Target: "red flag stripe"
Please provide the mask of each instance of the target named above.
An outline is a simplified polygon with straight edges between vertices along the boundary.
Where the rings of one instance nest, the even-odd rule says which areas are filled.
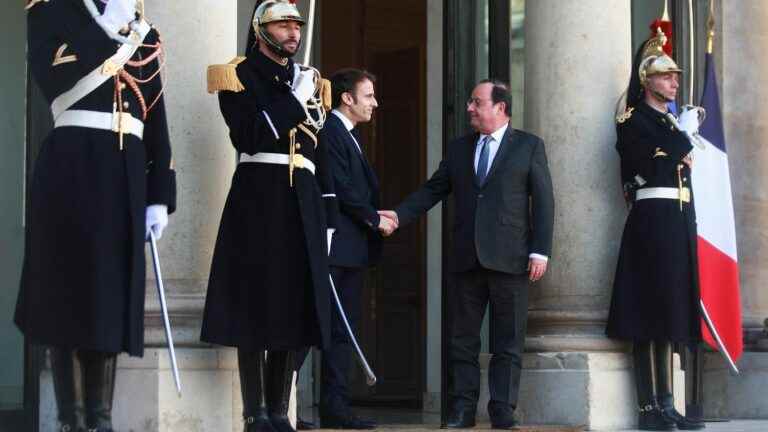
[[[741,322],[741,303],[739,293],[738,267],[737,263],[706,240],[699,236],[698,241],[698,261],[701,292],[701,298],[707,306],[711,318],[722,340],[734,360],[739,359],[743,351],[743,344]],[[702,321],[701,325],[703,337],[706,343],[717,349],[717,345],[705,324]]]

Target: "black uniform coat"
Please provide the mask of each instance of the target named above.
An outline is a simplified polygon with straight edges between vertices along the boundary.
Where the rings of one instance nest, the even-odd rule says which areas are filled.
[[[28,239],[15,321],[26,336],[37,343],[139,355],[143,353],[145,281],[145,208],[152,204],[166,204],[173,213],[175,206],[175,176],[171,166],[171,154],[164,104],[162,98],[145,120],[144,141],[133,135],[124,134],[124,150],[120,151],[117,133],[81,127],[62,127],[54,129],[45,141],[36,162],[32,181]],[[81,0],[56,0],[38,3],[28,11],[29,64],[33,75],[49,103],[72,86],[114,54],[120,46],[108,37],[92,18]],[[115,82],[111,79],[70,108],[112,113]],[[124,111],[141,120],[142,115],[138,100],[131,90],[125,89],[121,92],[127,107]],[[160,79],[140,85],[148,104],[155,99],[161,88]],[[141,68],[126,66],[127,71],[138,78],[147,78],[158,69],[158,61]],[[153,29],[144,41],[148,44],[155,44],[160,36]],[[59,57],[68,57],[69,61],[53,66],[54,60],[65,43]],[[152,51],[141,47],[132,59],[136,60]]]
[[[296,151],[317,165],[316,175],[305,169],[295,169],[291,188],[287,164],[240,163],[235,172],[222,217],[211,269],[201,339],[208,342],[251,350],[291,350],[310,345],[327,346],[330,321],[330,289],[326,229],[334,226],[338,208],[327,168],[327,153],[322,145],[318,146],[306,133],[299,131],[295,137],[301,148]],[[304,109],[290,91],[293,74],[293,61],[282,67],[253,48],[249,57],[236,65],[236,73],[245,90],[240,92],[222,91],[219,95],[221,111],[229,128],[231,141],[238,153],[253,155],[262,152],[287,154],[289,150],[289,131],[305,120]]]
[[[479,187],[475,184],[474,155],[479,135],[475,133],[466,135],[449,144],[447,156],[437,170],[421,189],[409,196],[395,209],[402,225],[410,223],[452,192],[455,198],[455,219],[453,223],[453,249],[451,271],[458,272],[474,269],[478,264],[487,269],[510,274],[526,273],[530,253],[551,256],[554,215],[554,195],[543,141],[537,136],[508,127],[483,185]]]
[[[632,340],[661,340],[685,342],[699,339],[699,320],[696,306],[699,298],[696,253],[696,229],[693,202],[680,204],[677,199],[642,199],[632,204],[624,229],[615,277],[609,318],[606,332],[609,337]],[[620,155],[622,179],[625,184],[644,183],[640,188],[657,187],[678,188],[679,182],[691,189],[690,169],[680,161],[693,149],[686,136],[672,126],[663,114],[640,101],[630,118],[617,125],[617,149]]]
[[[379,207],[379,183],[375,173],[365,157],[358,148],[350,132],[336,114],[330,114],[319,136],[320,140],[328,149],[335,190],[338,198],[340,213],[336,231],[333,237],[330,264],[336,266],[357,268],[375,265],[381,257],[382,239],[378,230],[379,218],[377,211]]]

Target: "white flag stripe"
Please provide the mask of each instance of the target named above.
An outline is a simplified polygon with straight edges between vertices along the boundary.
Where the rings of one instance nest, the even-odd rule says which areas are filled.
[[[698,235],[706,240],[737,262],[737,252],[734,215],[727,154],[705,140],[706,144],[705,151],[695,147],[694,154],[694,163],[692,171],[692,181],[694,188],[694,197]],[[706,191],[706,193],[696,193],[700,191]]]

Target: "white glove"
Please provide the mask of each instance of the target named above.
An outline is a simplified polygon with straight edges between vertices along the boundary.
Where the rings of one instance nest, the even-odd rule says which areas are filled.
[[[680,115],[678,121],[681,130],[691,135],[697,134],[700,125],[699,120],[699,114],[698,110],[694,109],[685,109]]]
[[[315,91],[314,76],[314,72],[310,70],[301,71],[294,80],[293,85],[293,93],[297,100],[304,105],[313,95]]]
[[[168,214],[166,205],[159,205],[151,205],[146,208],[146,216],[145,235],[148,240],[150,233],[150,229],[154,234],[155,237],[158,241],[162,236],[163,231],[168,224]]]
[[[118,33],[122,29],[123,29],[136,19],[137,4],[137,0],[109,0],[105,8],[104,14],[97,18],[102,27],[103,27],[114,33]]]
[[[335,229],[333,228],[328,228],[327,231],[327,243],[328,255],[330,256],[332,240],[333,235],[335,231]]]

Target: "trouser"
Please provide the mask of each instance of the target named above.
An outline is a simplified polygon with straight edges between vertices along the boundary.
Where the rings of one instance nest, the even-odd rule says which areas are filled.
[[[527,318],[529,281],[526,274],[513,275],[484,269],[477,269],[455,274],[454,285],[451,290],[452,319],[449,349],[451,384],[450,394],[454,410],[475,409],[479,397],[480,373],[478,358],[481,346],[480,331],[486,308],[490,304],[490,319],[493,330],[490,349],[491,353],[488,376],[490,398],[489,408],[516,407],[522,366],[522,354],[524,347]]]

